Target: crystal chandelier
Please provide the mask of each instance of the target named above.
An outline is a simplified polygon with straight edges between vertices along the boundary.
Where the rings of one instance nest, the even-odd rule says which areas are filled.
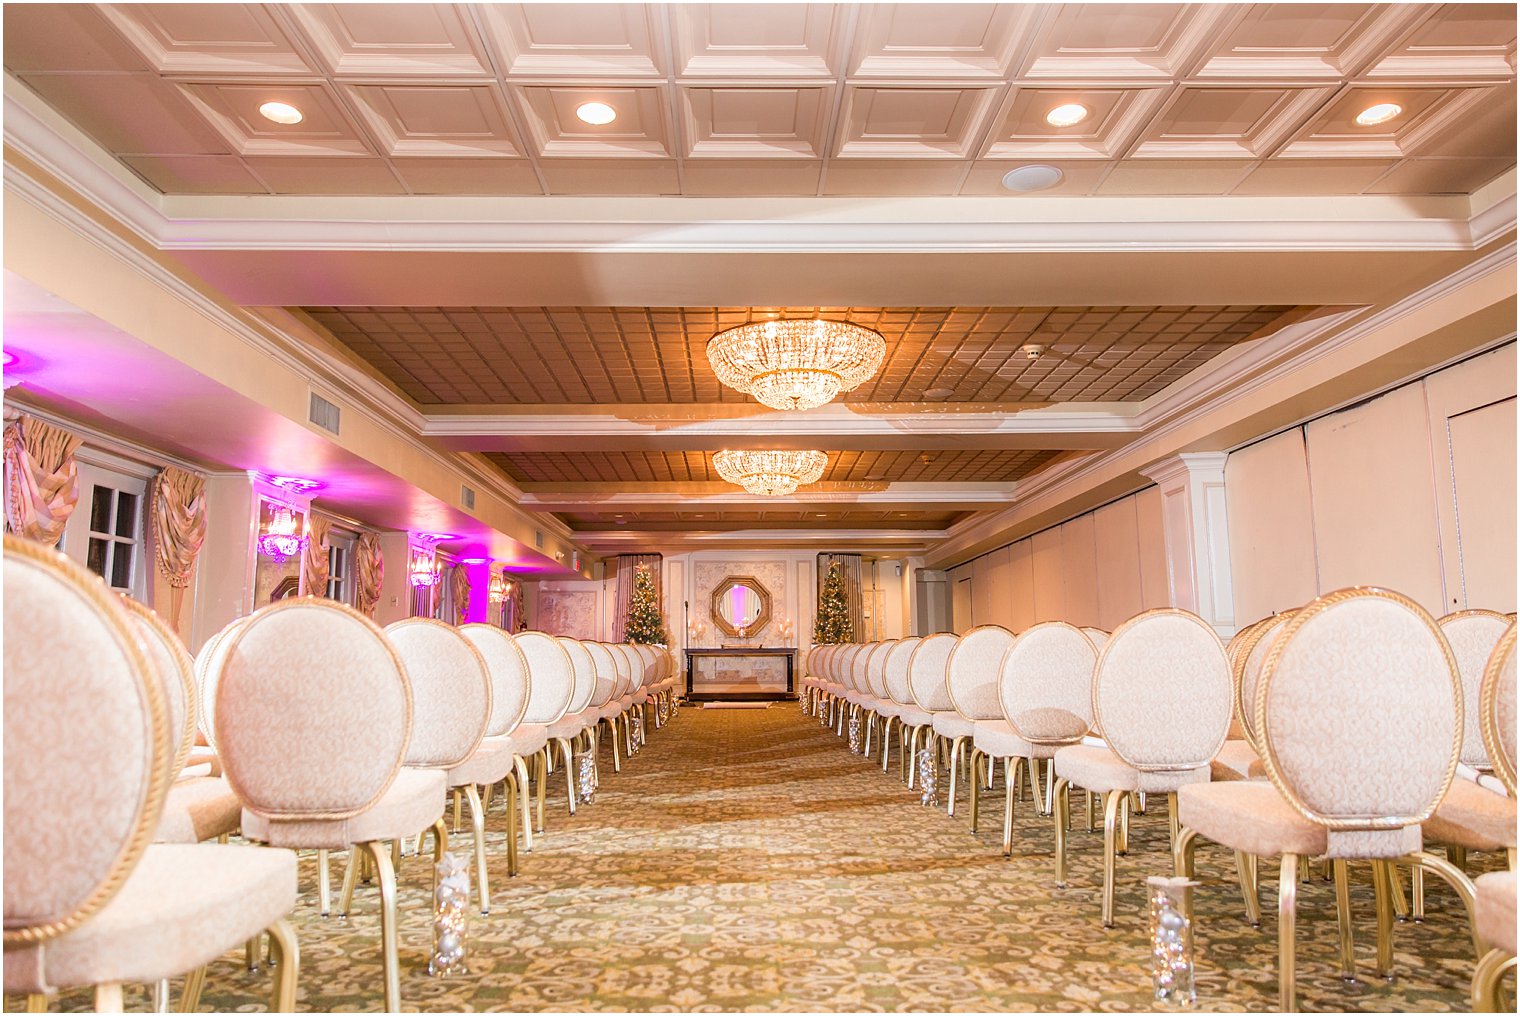
[[[783,496],[795,492],[799,486],[816,482],[820,479],[827,464],[827,455],[821,450],[725,450],[715,453],[713,460],[716,470],[724,480],[740,485],[749,493],[766,496]]]
[[[281,505],[274,508],[264,533],[257,539],[257,545],[260,552],[271,558],[277,563],[283,563],[286,559],[299,553],[307,543],[307,538],[297,532],[297,523],[290,507]]]
[[[760,403],[777,410],[804,410],[818,407],[859,386],[880,368],[885,352],[885,340],[878,332],[853,323],[816,319],[791,319],[754,322],[720,332],[707,341],[706,351],[711,365],[720,382],[742,393],[752,394]]]

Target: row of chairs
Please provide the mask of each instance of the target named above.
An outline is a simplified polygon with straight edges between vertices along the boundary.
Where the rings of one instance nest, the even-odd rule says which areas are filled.
[[[880,744],[883,772],[895,739],[910,787],[922,760],[926,771],[950,767],[949,810],[954,815],[957,776],[967,780],[974,832],[978,797],[1001,759],[1005,776],[1004,854],[1010,854],[1015,806],[1027,772],[1036,812],[1054,821],[1056,885],[1065,886],[1071,790],[1087,791],[1087,828],[1093,830],[1093,797],[1104,801],[1103,924],[1112,927],[1116,856],[1128,852],[1130,814],[1144,812],[1147,795],[1166,796],[1174,872],[1191,876],[1193,848],[1200,837],[1233,849],[1248,921],[1259,925],[1257,860],[1279,856],[1280,1005],[1294,1008],[1294,913],[1300,866],[1317,857],[1336,884],[1344,975],[1355,977],[1346,863],[1371,861],[1378,917],[1377,972],[1391,972],[1391,914],[1423,917],[1424,874],[1433,873],[1457,889],[1482,957],[1473,984],[1474,1007],[1494,1007],[1500,977],[1514,965],[1515,745],[1514,618],[1510,615],[1468,610],[1436,621],[1407,597],[1381,589],[1358,588],[1334,593],[1242,629],[1226,646],[1198,616],[1176,609],[1146,611],[1108,633],[1050,621],[1016,634],[1000,627],[814,650],[803,686],[803,708],[843,735],[850,722]],[[1470,881],[1463,868],[1471,850],[1503,851],[1508,870]],[[1403,897],[1402,866],[1411,869],[1411,901]],[[1444,857],[1422,848],[1426,842],[1446,846]]]
[[[281,601],[226,626],[194,658],[153,612],[111,593],[99,579],[52,550],[5,536],[5,991],[28,993],[29,1008],[46,1009],[48,995],[63,988],[94,986],[97,1010],[121,1009],[123,984],[152,984],[159,1007],[168,1004],[168,978],[188,974],[180,1007],[195,1007],[208,963],[242,941],[254,965],[266,931],[275,972],[274,1009],[293,1010],[300,953],[288,917],[297,903],[296,849],[317,851],[319,911],[330,912],[329,852],[349,851],[339,912],[347,914],[359,880],[380,882],[385,1009],[400,1009],[395,868],[432,831],[435,867],[449,843],[444,816],[449,793],[470,806],[481,913],[491,911],[484,824],[493,787],[502,786],[506,803],[508,872],[516,874],[518,838],[532,850],[531,790],[537,789],[537,831],[543,833],[546,784],[556,766],[564,771],[568,811],[578,805],[577,756],[588,760],[591,785],[599,779],[598,748],[609,745],[615,769],[643,744],[650,718],[659,727],[675,713],[674,659],[662,648],[615,645],[414,618],[382,628],[346,606],[316,597]],[[238,831],[254,846],[227,845]]]

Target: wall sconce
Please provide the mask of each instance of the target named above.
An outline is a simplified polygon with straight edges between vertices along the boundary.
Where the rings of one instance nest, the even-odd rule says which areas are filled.
[[[491,576],[488,595],[490,604],[502,604],[506,601],[511,591],[511,584],[503,573],[493,573]]]
[[[415,587],[430,587],[436,584],[439,580],[440,575],[435,555],[430,551],[413,551],[408,576],[410,584]]]
[[[301,552],[307,544],[308,538],[297,531],[298,527],[290,506],[278,505],[273,508],[272,514],[266,525],[265,530],[258,538],[257,545],[259,552],[280,563]]]

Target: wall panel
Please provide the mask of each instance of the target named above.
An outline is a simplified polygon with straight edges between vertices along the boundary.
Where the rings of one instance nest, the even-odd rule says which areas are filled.
[[[1009,628],[1017,633],[1036,623],[1032,541],[1024,538],[1010,547],[1010,583],[1007,591],[1011,608]]]
[[[972,613],[976,624],[997,624],[1010,627],[1012,620],[1012,604],[1007,594],[1011,581],[1011,547],[1003,547],[977,558],[973,563],[972,576]]]
[[[1263,616],[1304,604],[1317,595],[1315,544],[1308,469],[1302,428],[1297,428],[1230,454],[1225,470],[1228,526],[1236,621],[1241,627]]]
[[[1098,624],[1098,581],[1093,513],[1086,513],[1060,526],[1062,554],[1063,604],[1063,619],[1079,626],[1092,626]]]
[[[1142,603],[1144,609],[1167,607],[1172,603],[1168,573],[1161,495],[1159,488],[1152,486],[1134,494],[1140,552]]]
[[[1060,527],[1055,527],[1035,534],[1031,539],[1034,585],[1035,621],[1065,620],[1064,587],[1062,572],[1063,559]]]
[[[1140,546],[1135,497],[1128,497],[1099,509],[1094,514],[1094,536],[1097,572],[1097,613],[1096,626],[1111,631],[1120,623],[1143,609],[1140,557]]]
[[[1512,398],[1455,416],[1447,420],[1450,445],[1453,498],[1456,523],[1458,580],[1447,574],[1446,605],[1450,610],[1479,607],[1511,612],[1516,606],[1516,400]]]
[[[952,572],[952,630],[958,634],[963,634],[974,626],[971,568],[964,568]]]

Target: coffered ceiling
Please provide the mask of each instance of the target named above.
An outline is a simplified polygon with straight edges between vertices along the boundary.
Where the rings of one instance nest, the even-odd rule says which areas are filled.
[[[1062,170],[1058,194],[1429,194],[1469,192],[1514,164],[1514,7],[1496,4],[478,4],[229,4],[7,5],[4,66],[158,191],[168,194],[757,195],[1004,195],[1003,174],[1025,162],[1042,162]],[[1399,103],[1404,113],[1381,126],[1358,126],[1353,116],[1382,101]],[[612,105],[617,119],[599,127],[580,121],[574,111],[588,100]],[[257,111],[271,99],[298,107],[298,124],[273,123]],[[1050,109],[1081,102],[1089,115],[1077,125],[1051,126]]]

